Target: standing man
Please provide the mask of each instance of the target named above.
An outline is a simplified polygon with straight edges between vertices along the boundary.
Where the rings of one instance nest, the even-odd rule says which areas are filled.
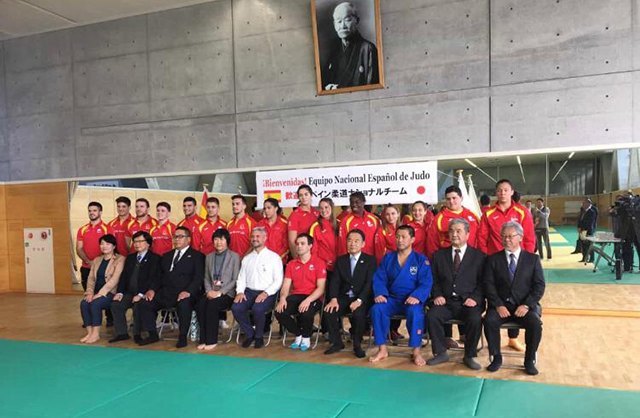
[[[141,341],[139,345],[147,345],[159,341],[156,325],[157,310],[164,308],[177,308],[179,323],[179,336],[176,348],[187,347],[187,336],[196,299],[201,294],[204,278],[204,255],[190,247],[191,233],[189,229],[183,226],[176,228],[174,235],[174,250],[164,255],[161,259],[159,277],[153,281],[140,307],[143,329],[148,332],[149,336]]]
[[[596,229],[598,213],[590,198],[585,198],[582,203],[582,211],[578,223],[579,239],[582,240],[582,260],[579,262],[588,263],[586,262],[593,263],[594,255],[590,250],[592,244],[586,238],[594,235]]]
[[[337,249],[338,255],[342,255],[347,254],[347,235],[351,230],[358,229],[364,233],[365,237],[365,242],[362,251],[369,255],[375,256],[375,237],[379,224],[379,220],[376,216],[365,210],[366,198],[362,192],[356,191],[350,195],[349,199],[350,203],[351,213],[345,217],[339,226],[338,242]]]
[[[264,338],[265,314],[274,308],[277,293],[280,289],[283,281],[283,266],[280,257],[272,251],[266,248],[267,234],[263,227],[256,227],[251,232],[251,244],[252,250],[242,260],[236,287],[236,295],[232,309],[233,314],[245,336],[242,347],[247,348],[254,342],[257,349],[264,347]],[[251,312],[255,327],[251,323],[249,315]]]
[[[468,209],[462,206],[462,192],[458,186],[452,185],[445,190],[445,205],[435,217],[427,232],[427,250],[426,254],[429,259],[433,260],[433,254],[440,249],[451,246],[449,227],[450,222],[455,219],[465,219],[469,225],[469,233],[467,239],[468,245],[475,247],[478,228],[479,228],[480,220],[475,214]]]
[[[310,347],[310,338],[313,331],[313,323],[315,314],[321,309],[321,300],[324,294],[327,275],[326,266],[323,260],[311,254],[311,248],[313,244],[313,238],[307,234],[300,234],[296,240],[296,258],[292,259],[287,265],[281,290],[279,302],[276,308],[276,318],[288,331],[297,337],[289,348],[307,351]]]
[[[199,225],[199,234],[201,241],[200,246],[200,250],[205,256],[214,252],[215,250],[213,239],[213,233],[219,229],[226,229],[228,223],[219,217],[219,211],[220,203],[218,197],[209,197],[206,202],[207,218]]]
[[[129,339],[126,314],[128,308],[133,310],[133,328],[134,342],[141,343],[141,319],[139,309],[140,303],[151,286],[151,282],[157,278],[161,257],[149,250],[153,240],[150,234],[144,231],[137,231],[132,238],[133,246],[136,252],[127,256],[119,283],[117,292],[113,299],[111,307],[115,329],[115,336],[108,343],[113,343]]]
[[[149,215],[150,204],[148,200],[144,198],[138,198],[135,202],[135,206],[136,218],[131,220],[127,226],[126,238],[127,240],[127,247],[130,253],[135,253],[135,249],[132,247],[131,242],[132,237],[136,232],[141,231],[149,232],[157,225],[157,221],[153,217]]]
[[[542,335],[542,327],[540,301],[544,294],[545,284],[542,267],[538,256],[526,251],[522,251],[521,244],[524,232],[521,225],[517,222],[509,221],[502,226],[501,233],[505,250],[488,257],[484,274],[485,293],[489,304],[484,324],[484,330],[488,343],[489,353],[493,358],[486,370],[493,372],[498,371],[502,364],[502,358],[500,348],[500,326],[505,322],[512,321],[516,322],[525,328],[526,351],[524,364],[526,373],[530,375],[537,375],[538,371],[536,367],[536,354]]]
[[[127,226],[133,218],[130,213],[131,200],[128,197],[120,196],[115,199],[116,205],[117,217],[110,221],[107,225],[109,233],[116,237],[117,246],[117,252],[122,255],[127,256],[129,250],[126,238]]]
[[[536,207],[534,211],[534,225],[536,236],[537,250],[541,259],[544,259],[543,240],[546,248],[548,261],[552,259],[551,245],[549,239],[549,222],[550,210],[544,203],[544,199],[538,198],[536,201]]]
[[[434,280],[431,296],[433,300],[427,316],[429,329],[432,341],[433,358],[427,361],[427,365],[436,365],[449,361],[445,333],[445,322],[455,319],[464,321],[466,331],[464,364],[471,369],[480,370],[481,366],[474,359],[477,355],[477,347],[482,331],[482,316],[485,306],[482,290],[482,276],[485,259],[485,254],[468,245],[468,239],[470,235],[470,223],[464,218],[454,218],[448,224],[450,247],[441,249],[434,253],[431,266]]]
[[[81,283],[84,291],[86,292],[87,282],[91,268],[91,264],[94,259],[102,254],[99,243],[100,238],[108,233],[108,227],[103,223],[101,218],[103,207],[99,202],[92,201],[88,205],[88,211],[89,223],[85,224],[77,231],[76,244],[76,254],[82,259],[82,264],[80,269],[81,275]]]
[[[195,250],[200,251],[201,247],[201,239],[199,227],[203,222],[203,220],[196,212],[197,203],[194,197],[188,196],[183,199],[183,210],[185,218],[178,223],[178,226],[184,226],[190,230],[192,239],[191,245]]]
[[[171,205],[167,202],[159,202],[156,206],[157,224],[149,232],[152,237],[153,241],[151,248],[151,251],[160,256],[162,256],[173,249],[173,235],[176,229],[176,225],[170,222]]]
[[[229,248],[240,256],[241,260],[251,248],[250,237],[253,229],[257,226],[255,220],[246,214],[247,203],[246,198],[242,195],[238,194],[231,197],[232,203],[232,212],[234,216],[227,224],[227,229],[230,234],[231,240],[229,244]]]
[[[380,266],[374,275],[373,280],[374,305],[371,310],[371,318],[374,330],[375,343],[378,347],[378,353],[369,359],[370,362],[380,362],[389,356],[386,344],[391,315],[402,314],[406,316],[406,325],[410,335],[409,340],[409,346],[413,348],[413,361],[416,366],[425,366],[425,361],[420,352],[422,341],[422,334],[424,327],[424,305],[430,293],[432,285],[432,275],[430,266],[426,256],[411,250],[415,238],[413,228],[404,224],[398,228],[396,234],[397,252],[392,252],[385,255]]]
[[[344,348],[340,332],[342,328],[341,319],[346,313],[351,315],[353,350],[356,357],[365,358],[365,351],[360,347],[366,325],[368,308],[370,304],[373,276],[376,270],[376,258],[362,252],[365,238],[364,233],[358,229],[354,229],[347,234],[347,249],[348,253],[337,258],[333,277],[329,284],[328,294],[329,302],[325,307],[325,315],[330,337],[331,347],[325,351],[325,354],[332,354],[338,352]]]
[[[318,219],[319,213],[312,205],[313,192],[310,186],[303,184],[297,188],[297,194],[299,201],[298,207],[293,210],[290,215],[288,221],[288,235],[289,249],[292,256],[296,254],[296,248],[295,241],[298,235],[304,233],[308,233],[313,223]]]

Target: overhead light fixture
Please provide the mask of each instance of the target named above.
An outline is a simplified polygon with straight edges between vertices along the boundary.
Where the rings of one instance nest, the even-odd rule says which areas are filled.
[[[554,176],[551,181],[553,182],[564,168],[567,164],[570,159],[575,155],[575,152],[571,152],[567,158],[563,163]]]
[[[523,182],[524,183],[526,183],[526,181],[520,156],[518,154],[517,156],[517,160],[520,170]]]
[[[478,168],[476,164],[470,160],[469,159],[465,159],[465,161],[473,167],[476,168]]]
[[[466,162],[486,176],[492,180],[492,181],[496,182],[498,181],[482,169],[479,167],[472,161],[468,159],[465,159]]]
[[[570,159],[575,155],[575,152],[571,152],[567,159],[569,160]]]

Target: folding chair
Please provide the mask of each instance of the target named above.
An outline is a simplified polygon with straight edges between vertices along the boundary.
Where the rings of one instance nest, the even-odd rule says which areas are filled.
[[[321,332],[322,320],[324,311],[325,303],[325,299],[323,299],[321,305],[319,312],[319,320],[317,328],[314,323],[313,331],[316,335],[315,334],[314,344],[310,347],[312,350],[316,348],[318,344]],[[282,345],[286,347],[287,330],[284,328],[282,341]],[[314,319],[315,321],[315,314]]]
[[[501,354],[503,357],[518,358],[524,359],[525,353],[511,350],[507,351],[501,350]],[[515,321],[509,321],[504,323],[500,327],[500,329],[507,329],[505,330],[514,329],[522,330],[526,329]],[[520,365],[510,364],[503,364],[502,367],[504,368],[519,369],[523,368],[524,361]],[[488,360],[492,361],[494,356],[490,355]],[[536,354],[536,363],[537,361],[537,352]]]

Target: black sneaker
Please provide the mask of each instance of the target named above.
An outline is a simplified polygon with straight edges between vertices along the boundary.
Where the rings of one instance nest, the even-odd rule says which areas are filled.
[[[255,341],[254,348],[257,349],[263,348],[265,346],[264,339],[262,338],[256,338]]]

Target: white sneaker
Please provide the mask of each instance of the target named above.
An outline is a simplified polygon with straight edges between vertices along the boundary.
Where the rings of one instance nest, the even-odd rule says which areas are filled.
[[[227,320],[219,320],[219,327],[222,329],[228,329],[229,327],[229,326],[226,321]]]

